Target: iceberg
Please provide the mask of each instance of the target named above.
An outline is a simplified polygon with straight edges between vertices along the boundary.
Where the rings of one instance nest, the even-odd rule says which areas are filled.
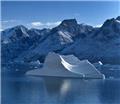
[[[61,55],[54,53],[49,53],[46,57],[43,67],[41,69],[37,69],[33,70],[27,72],[26,75],[39,76],[46,76],[61,77],[66,77],[81,78],[93,78],[104,79],[105,77],[104,75],[97,70],[93,64],[92,64],[87,60],[80,60],[76,57],[73,55]]]

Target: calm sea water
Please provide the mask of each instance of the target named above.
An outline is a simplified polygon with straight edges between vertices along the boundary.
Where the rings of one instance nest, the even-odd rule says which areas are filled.
[[[12,76],[2,77],[2,104],[120,104],[120,80],[116,79],[106,80],[91,80],[71,79],[65,79],[61,78],[41,77],[20,76],[16,75],[18,76]]]

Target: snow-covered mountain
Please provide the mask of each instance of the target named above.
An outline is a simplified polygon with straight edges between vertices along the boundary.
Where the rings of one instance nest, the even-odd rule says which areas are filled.
[[[120,65],[120,22],[118,18],[120,18],[120,17],[118,17],[115,19],[113,18],[105,21],[103,25],[98,29],[95,30],[91,32],[87,38],[82,39],[80,38],[71,45],[62,51],[63,54],[67,54],[69,53],[74,54],[81,59],[87,59],[91,61],[95,61],[94,62],[99,60],[103,62],[104,63],[110,63],[117,64],[119,63]]]
[[[7,29],[1,33],[1,35],[2,43],[6,44],[12,42],[17,41],[15,40],[19,40],[23,38],[29,37],[29,34],[27,33],[28,29],[22,25],[17,25],[19,26],[16,26],[12,28]]]
[[[25,51],[26,51],[31,47],[35,46],[35,45],[39,43],[36,43],[45,38],[45,35],[44,34],[46,34],[51,30],[47,29],[39,30],[35,29],[31,29],[29,30],[25,27],[21,25],[17,26],[16,26],[12,28],[4,30],[3,32],[2,30],[1,37],[1,42],[2,46],[1,44],[2,48],[1,46],[2,56],[1,54],[2,58],[2,62],[5,63],[10,61],[14,61],[15,57],[16,58]],[[44,35],[44,37],[42,36]]]
[[[78,24],[76,20],[74,19],[63,20],[61,24],[58,26],[50,30],[51,29],[41,29],[43,30],[35,29],[28,29],[25,27],[21,25],[8,29],[4,30],[1,34],[2,36],[1,42],[2,40],[2,62],[15,61],[19,61],[28,62],[38,60],[43,61],[45,57],[49,52],[53,51],[62,54],[73,54],[79,58],[80,59],[87,59],[90,61],[94,62],[101,61],[104,63],[120,64],[120,17],[119,15],[116,19],[114,18],[106,20],[102,26],[103,27],[98,28],[94,28],[91,26],[84,24]]]
[[[25,52],[18,57],[20,61],[25,55],[24,60],[25,58],[25,62],[26,61],[36,60],[38,57],[41,62],[44,56],[45,57],[48,53],[52,51],[56,52],[60,52],[64,49],[68,47],[70,45],[74,43],[77,39],[78,38],[84,38],[88,33],[92,31],[92,26],[85,25],[81,24],[79,25],[75,19],[68,19],[70,20],[65,20],[58,26],[52,29],[49,34],[47,38],[40,43],[35,47],[31,49],[30,50]]]

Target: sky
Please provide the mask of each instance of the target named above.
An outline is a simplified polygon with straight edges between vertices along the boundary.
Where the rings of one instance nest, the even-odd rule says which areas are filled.
[[[79,23],[83,23],[94,26],[99,26],[104,23],[105,20],[111,18],[116,18],[119,14],[120,16],[120,1],[97,1],[58,1],[34,1],[2,1],[1,4],[1,21],[2,25],[1,30],[12,27],[18,25],[23,25],[29,28],[50,28],[54,27],[58,25],[65,19],[71,19],[75,18],[78,22]]]

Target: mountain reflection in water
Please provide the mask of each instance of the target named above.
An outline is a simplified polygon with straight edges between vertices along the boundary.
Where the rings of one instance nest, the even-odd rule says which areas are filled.
[[[34,77],[18,76],[14,77],[8,76],[10,77],[2,77],[2,104],[120,104],[120,80],[90,80],[72,79],[57,78],[51,77]]]

